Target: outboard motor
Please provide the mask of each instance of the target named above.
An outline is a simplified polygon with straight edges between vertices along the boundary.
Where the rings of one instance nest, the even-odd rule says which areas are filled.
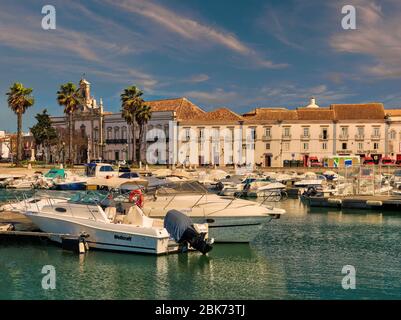
[[[164,226],[168,232],[178,244],[188,244],[195,249],[205,254],[213,249],[210,242],[205,239],[206,233],[200,233],[196,231],[190,218],[184,214],[176,210],[169,210],[166,215],[164,221]]]

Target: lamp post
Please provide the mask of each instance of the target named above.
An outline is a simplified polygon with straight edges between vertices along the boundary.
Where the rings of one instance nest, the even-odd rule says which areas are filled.
[[[65,167],[65,143],[63,140],[62,144],[63,148],[62,146],[62,157],[63,157],[62,159],[63,167]]]

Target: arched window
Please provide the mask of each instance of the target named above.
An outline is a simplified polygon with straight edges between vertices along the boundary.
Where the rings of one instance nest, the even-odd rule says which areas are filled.
[[[114,139],[120,139],[120,132],[119,127],[115,127],[114,130]]]
[[[94,130],[94,138],[93,136],[94,140],[94,141],[98,141],[99,136],[99,132],[98,127],[95,127]]]
[[[107,139],[112,139],[112,127],[108,127],[107,130]]]
[[[122,128],[122,139],[127,139],[127,128],[128,127],[124,126]]]

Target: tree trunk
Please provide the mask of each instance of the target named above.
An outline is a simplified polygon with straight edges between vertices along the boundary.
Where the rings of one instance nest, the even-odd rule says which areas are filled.
[[[73,133],[72,122],[72,113],[70,113],[69,116],[69,155],[69,159],[68,161],[71,166],[72,163],[72,145],[73,141],[72,137]]]
[[[135,127],[133,123],[132,128],[132,143],[133,141],[132,150],[132,160],[134,164],[136,161],[136,144],[135,139],[136,141],[135,136]]]
[[[144,145],[143,138],[143,125],[140,125],[139,128],[139,160],[143,163],[145,163],[143,155],[143,143]]]
[[[16,165],[19,166],[22,158],[22,115],[23,114],[19,113],[17,115],[17,154]]]

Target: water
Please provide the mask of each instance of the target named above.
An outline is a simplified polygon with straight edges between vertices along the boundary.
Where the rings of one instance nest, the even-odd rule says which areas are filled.
[[[266,225],[250,245],[238,244],[216,244],[209,256],[203,256],[195,252],[157,257],[143,255],[112,253],[93,250],[81,256],[61,250],[58,246],[43,242],[3,242],[0,246],[0,299],[401,299],[401,271],[400,267],[401,237],[401,216],[360,211],[347,212],[316,210],[311,212],[298,200],[291,199],[276,205],[287,209],[287,215]],[[54,265],[57,274],[55,290],[43,290],[41,286],[42,277],[41,270],[44,265]],[[356,269],[356,290],[343,290],[341,283],[343,276],[341,270],[344,265],[353,265]]]

